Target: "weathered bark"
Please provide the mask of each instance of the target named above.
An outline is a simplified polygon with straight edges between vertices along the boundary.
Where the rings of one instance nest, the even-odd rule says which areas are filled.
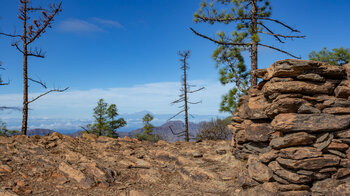
[[[256,39],[256,37],[255,38],[254,40],[252,37],[251,44],[251,72],[254,72],[256,69],[257,71],[258,63],[258,43],[255,39]],[[256,0],[252,0],[251,3],[252,3],[251,14],[251,18],[252,23],[251,25],[252,31],[252,35],[254,36],[257,36],[257,9]],[[257,84],[257,77],[253,75],[251,75],[251,86],[256,86]]]
[[[28,60],[28,52],[27,45],[28,47],[27,40],[27,1],[24,1],[23,4],[24,8],[23,11],[23,33],[22,37],[23,45],[23,82],[24,86],[23,91],[23,116],[22,121],[21,134],[26,136],[27,132],[28,112]]]
[[[188,59],[184,58],[184,69],[183,67],[184,73],[184,99],[185,115],[185,141],[188,142],[189,142],[189,138],[188,121],[188,106],[187,89],[187,81],[186,64],[186,60]]]

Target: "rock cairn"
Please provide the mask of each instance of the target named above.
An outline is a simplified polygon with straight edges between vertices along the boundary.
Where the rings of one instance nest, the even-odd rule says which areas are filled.
[[[350,189],[347,178],[350,173],[350,98],[350,64],[342,66],[333,66],[322,62],[301,60],[292,60],[288,59],[276,62],[266,69],[257,70],[254,74],[263,80],[256,87],[249,89],[248,95],[241,97],[237,111],[233,118],[232,130],[233,134],[232,143],[235,157],[241,159],[248,159],[247,169],[238,180],[243,188],[251,187],[250,191],[254,189],[260,193],[265,192],[289,195],[317,195],[324,195],[325,191],[342,192],[346,189]],[[335,185],[331,191],[330,184]],[[245,194],[254,194],[253,191]]]

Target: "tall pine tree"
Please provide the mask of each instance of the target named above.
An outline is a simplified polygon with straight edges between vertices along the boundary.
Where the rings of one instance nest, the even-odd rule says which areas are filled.
[[[228,95],[224,95],[221,110],[224,111],[230,111],[236,106],[231,103],[236,102],[231,99],[232,95],[236,96],[240,94],[244,94],[244,89],[246,85],[249,75],[246,75],[246,71],[240,59],[241,54],[237,54],[243,51],[250,51],[250,63],[251,61],[250,71],[253,72],[258,68],[258,47],[263,47],[272,49],[288,55],[294,58],[299,58],[286,51],[270,45],[261,42],[261,34],[272,36],[280,43],[284,43],[283,39],[302,38],[306,36],[285,35],[274,32],[267,24],[267,22],[275,23],[289,30],[293,33],[298,33],[299,31],[278,20],[271,18],[271,8],[269,0],[210,0],[209,2],[203,0],[198,11],[194,15],[194,21],[197,23],[206,23],[213,24],[218,23],[227,24],[236,23],[236,29],[229,35],[224,32],[218,32],[217,34],[218,38],[212,38],[198,32],[192,28],[190,29],[197,35],[211,41],[218,45],[218,47],[213,56],[217,63],[222,65],[224,68],[220,70],[221,76],[226,76],[236,83],[236,81],[242,81],[242,86],[237,86],[231,90]],[[253,86],[257,85],[257,78],[252,74],[250,78],[250,85]],[[238,90],[242,87],[242,91]],[[236,74],[240,72],[243,74]]]

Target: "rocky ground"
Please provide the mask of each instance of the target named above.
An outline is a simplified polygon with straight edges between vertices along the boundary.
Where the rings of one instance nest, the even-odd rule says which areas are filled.
[[[98,138],[93,135],[85,135],[81,138],[74,138],[54,133],[48,136],[31,136],[0,137],[0,195],[109,195],[118,195],[122,196],[131,195],[135,196],[156,195],[235,195],[241,191],[237,184],[238,175],[243,169],[244,163],[235,159],[231,153],[229,141],[208,141],[185,143],[186,142],[167,143],[163,141],[154,144],[146,142],[141,142],[130,138],[122,139],[113,139],[105,137]]]

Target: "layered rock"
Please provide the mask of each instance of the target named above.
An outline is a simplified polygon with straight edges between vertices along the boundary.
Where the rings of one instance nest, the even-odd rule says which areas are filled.
[[[241,178],[250,183],[250,189],[242,192],[243,195],[252,191],[261,189],[280,195],[308,195],[312,193],[316,195],[328,194],[319,184],[332,180],[334,190],[344,190],[349,191],[347,187],[350,187],[350,98],[350,64],[342,66],[333,66],[322,62],[299,60],[282,60],[276,62],[266,69],[258,70],[254,74],[263,80],[255,87],[250,89],[247,95],[240,98],[238,110],[234,115],[231,128],[233,133],[232,143],[234,156],[240,159],[248,159],[247,170]]]

